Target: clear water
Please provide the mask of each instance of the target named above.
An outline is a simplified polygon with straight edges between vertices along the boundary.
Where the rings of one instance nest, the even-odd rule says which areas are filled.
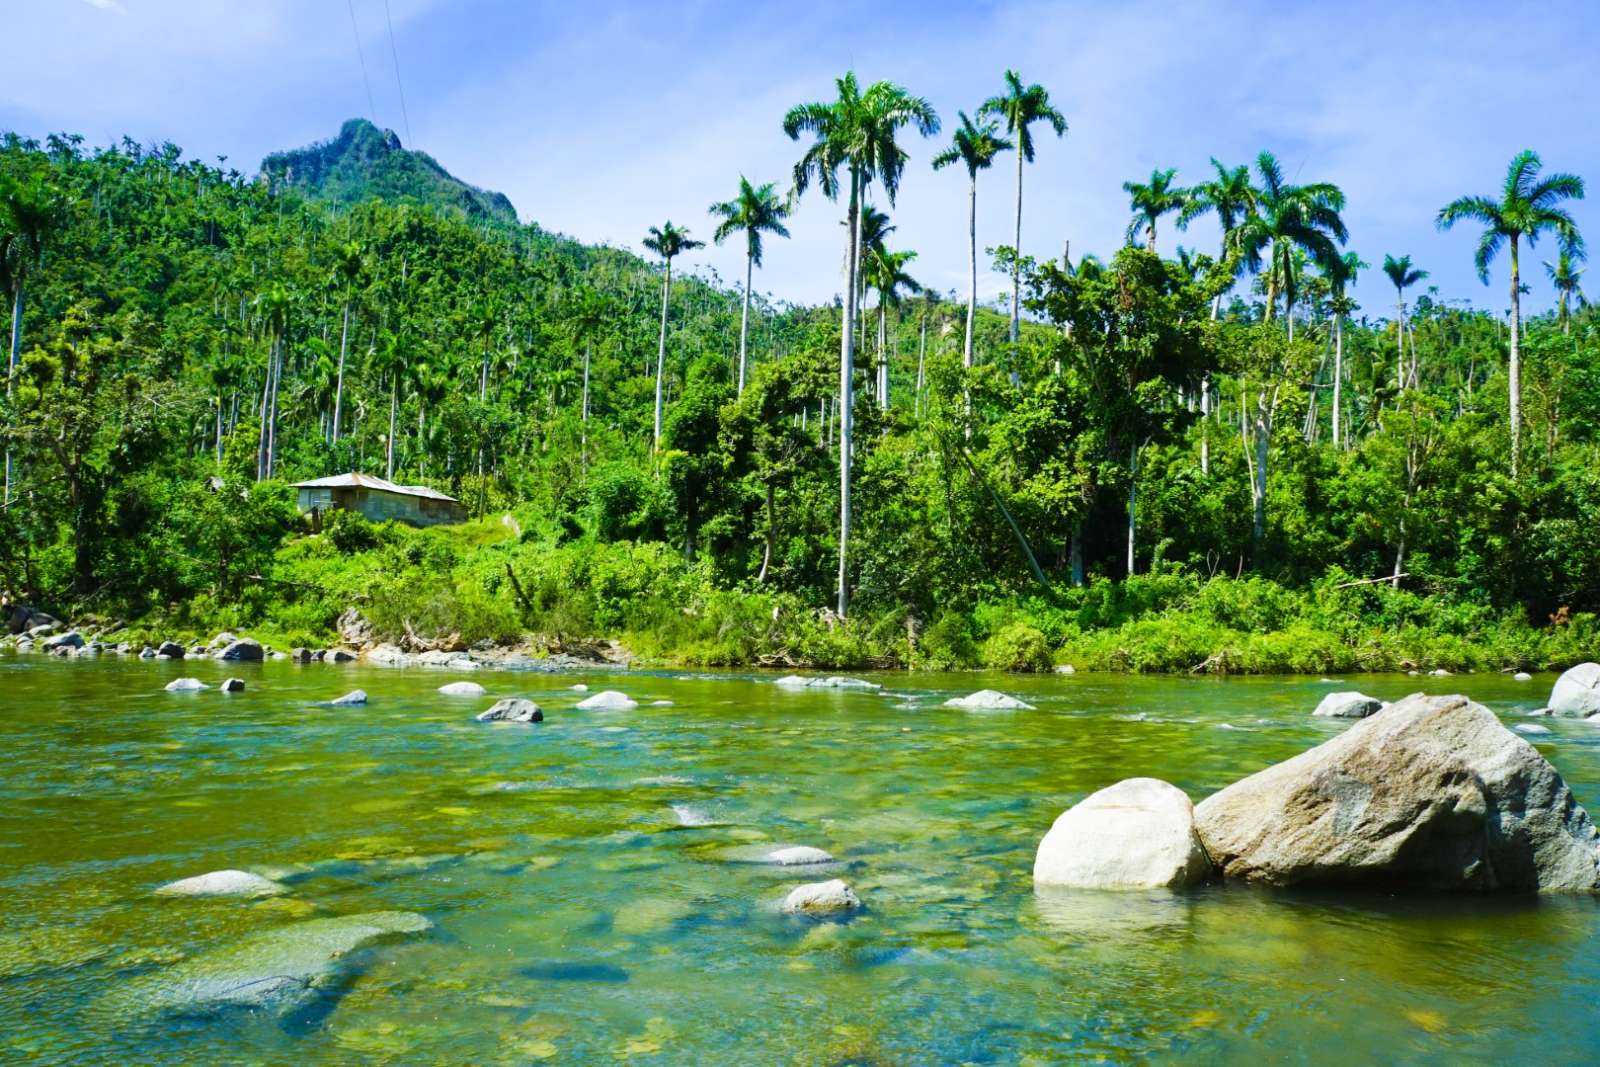
[[[1268,892],[1220,886],[1182,894],[1034,893],[1029,874],[1035,845],[1058,812],[1094,789],[1135,774],[1166,778],[1198,798],[1343,728],[1309,716],[1326,685],[1315,680],[881,675],[882,692],[783,691],[769,677],[665,673],[571,676],[478,672],[491,697],[528,696],[544,706],[548,721],[535,727],[473,723],[489,700],[436,694],[456,674],[354,667],[59,660],[0,657],[0,1061],[95,1063],[583,1063],[1037,1063],[1158,1059],[1215,1062],[1600,1061],[1592,1002],[1600,981],[1600,904],[1589,898],[1457,899]],[[110,993],[161,969],[302,918],[380,909],[418,910],[438,924],[432,936],[362,952],[316,1016],[291,1023],[249,1016],[158,1023],[103,1009]],[[1347,686],[1390,699],[1418,689],[1467,692],[1511,720],[1542,703],[1552,679],[1348,677]],[[154,898],[153,886],[220,867],[299,866],[289,896],[261,903]],[[1600,728],[1543,719],[1555,732],[1534,740],[1584,799],[1600,809]],[[867,909],[849,923],[780,916],[774,905],[792,885],[836,875],[853,883]],[[840,858],[835,869],[806,873],[738,862],[743,850],[789,844],[819,845]],[[943,699],[988,685],[1026,697],[1035,712],[969,712],[940,708]],[[627,691],[642,703],[631,711],[577,712],[573,682]],[[177,675],[245,677],[246,693],[165,694]],[[319,705],[359,685],[372,696],[364,709]]]

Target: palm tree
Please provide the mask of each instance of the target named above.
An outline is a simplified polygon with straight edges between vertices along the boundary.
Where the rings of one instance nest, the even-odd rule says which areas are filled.
[[[1573,256],[1568,250],[1561,250],[1555,264],[1545,261],[1546,273],[1558,294],[1558,319],[1564,335],[1570,335],[1570,314],[1574,296],[1581,307],[1587,302],[1579,282],[1583,269],[1577,267]]]
[[[1332,406],[1332,443],[1336,450],[1340,447],[1342,436],[1343,321],[1355,307],[1354,301],[1347,296],[1347,288],[1355,284],[1359,271],[1369,266],[1354,251],[1343,253],[1338,262],[1338,266],[1328,271],[1327,275],[1331,291],[1330,310],[1333,317],[1335,361]]]
[[[1397,375],[1396,384],[1397,392],[1406,389],[1408,381],[1415,383],[1416,376],[1415,355],[1409,377],[1406,372],[1405,355],[1406,321],[1403,294],[1405,289],[1428,277],[1428,272],[1413,267],[1410,255],[1406,255],[1397,259],[1386,253],[1382,269],[1396,289],[1397,297]]]
[[[1156,252],[1157,221],[1163,215],[1182,211],[1188,204],[1190,195],[1188,190],[1172,185],[1177,169],[1169,168],[1165,170],[1153,170],[1147,183],[1124,182],[1122,187],[1129,195],[1134,214],[1127,229],[1128,244],[1134,244],[1140,231],[1144,233],[1146,250]]]
[[[877,387],[879,406],[883,411],[889,408],[889,370],[887,332],[887,308],[901,304],[904,293],[920,292],[923,286],[906,272],[905,267],[918,256],[915,251],[890,251],[880,245],[868,250],[865,271],[866,284],[878,294],[877,306],[878,320],[877,343],[878,370]]]
[[[1043,121],[1060,137],[1065,135],[1068,127],[1064,116],[1050,104],[1048,92],[1039,84],[1025,86],[1017,72],[1008,69],[1004,74],[1005,92],[989,99],[979,108],[978,116],[999,118],[1004,121],[1006,130],[1014,139],[1018,151],[1014,257],[1012,265],[1012,280],[1013,286],[1009,340],[1014,346],[1019,338],[1021,230],[1024,163],[1034,161],[1035,145],[1030,129],[1032,123]]]
[[[976,125],[964,112],[958,112],[960,125],[955,132],[950,146],[935,156],[931,164],[936,171],[959,161],[965,165],[969,175],[969,289],[962,365],[970,370],[974,361],[973,342],[977,292],[976,190],[978,172],[991,166],[998,154],[1014,147],[1011,141],[998,136],[998,123],[992,120]]]
[[[791,205],[776,194],[774,182],[755,187],[742,175],[738,195],[732,200],[712,204],[708,212],[721,220],[712,238],[719,246],[734,233],[742,230],[746,236],[747,268],[741,322],[737,390],[741,395],[747,380],[747,344],[753,268],[761,265],[763,252],[762,233],[766,231],[787,239],[789,232],[783,222],[791,212]]]
[[[842,312],[839,413],[840,437],[840,521],[837,613],[843,618],[848,608],[847,561],[849,527],[854,330],[857,311],[856,280],[859,269],[859,213],[863,188],[868,181],[879,180],[892,206],[908,154],[895,141],[900,129],[910,126],[926,137],[938,133],[940,121],[929,102],[886,80],[873,83],[863,93],[853,71],[836,80],[837,100],[796,105],[787,112],[782,123],[785,133],[796,141],[805,132],[814,139],[794,168],[795,196],[801,195],[814,180],[829,200],[836,200],[840,192],[839,169],[846,170],[847,212],[846,289]]]
[[[679,254],[703,246],[703,242],[691,239],[688,230],[678,228],[668,220],[662,227],[651,227],[643,243],[645,247],[655,252],[663,258],[665,265],[661,300],[660,327],[654,398],[654,421],[653,448],[659,451],[663,421],[663,389],[665,348],[672,259]]]
[[[1489,265],[1502,246],[1509,245],[1510,281],[1509,419],[1511,442],[1511,471],[1514,478],[1518,470],[1521,430],[1520,304],[1521,285],[1519,257],[1520,244],[1524,237],[1531,248],[1543,232],[1554,232],[1563,250],[1578,260],[1583,256],[1583,242],[1572,216],[1558,205],[1567,200],[1584,198],[1583,178],[1561,172],[1541,178],[1542,160],[1533,150],[1524,150],[1511,160],[1498,201],[1484,196],[1464,196],[1443,207],[1436,218],[1439,229],[1450,229],[1457,221],[1474,220],[1485,226],[1473,259],[1481,280],[1487,285]]]
[[[335,393],[332,433],[332,443],[337,444],[340,435],[343,385],[353,300],[355,291],[365,272],[365,263],[360,245],[350,241],[338,251],[334,271],[335,282],[343,286],[344,299],[341,336]]]
[[[1266,319],[1272,321],[1278,295],[1296,274],[1295,250],[1299,250],[1320,267],[1329,270],[1340,257],[1337,246],[1349,237],[1341,215],[1346,199],[1335,184],[1321,182],[1298,186],[1285,182],[1279,162],[1273,154],[1263,151],[1256,160],[1258,180],[1254,211],[1248,212],[1233,232],[1231,251],[1238,252],[1247,267],[1258,274],[1263,269],[1262,252],[1268,252]],[[1292,309],[1286,301],[1286,315]]]
[[[590,387],[593,338],[611,314],[610,302],[598,290],[586,285],[572,291],[571,298],[573,305],[568,318],[575,338],[583,343],[584,353],[582,376],[582,396],[580,414],[580,468],[586,470],[587,458],[587,427],[590,409]]]
[[[67,199],[38,174],[27,181],[8,181],[0,186],[0,284],[9,290],[12,300],[11,333],[7,366],[6,395],[8,408],[13,395],[23,333],[24,292],[28,275],[41,262],[45,246],[61,224],[68,205]],[[4,505],[10,507],[13,479],[13,458],[9,442],[5,450]]]
[[[1243,220],[1255,210],[1257,196],[1246,164],[1229,169],[1213,157],[1209,160],[1215,172],[1214,178],[1191,188],[1188,201],[1180,212],[1177,222],[1179,230],[1186,230],[1190,222],[1201,215],[1214,211],[1222,232],[1222,248],[1218,263],[1227,261],[1232,236]],[[1219,292],[1213,301],[1211,317],[1214,322],[1218,318],[1223,294]],[[1244,266],[1242,261],[1234,260],[1234,278]]]
[[[283,360],[283,342],[287,332],[293,296],[284,286],[275,283],[256,298],[256,303],[261,312],[269,337],[268,362],[261,409],[262,416],[258,447],[257,481],[270,479],[273,474],[276,450],[275,436],[278,394],[281,383]]]

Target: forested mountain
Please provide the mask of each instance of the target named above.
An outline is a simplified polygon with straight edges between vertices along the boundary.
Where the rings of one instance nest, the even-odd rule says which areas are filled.
[[[491,219],[515,225],[518,217],[510,200],[501,193],[483,190],[455,178],[427,153],[405,149],[394,130],[381,130],[365,119],[357,118],[346,121],[335,139],[303,148],[273,153],[263,160],[260,171],[264,179],[290,187],[304,196],[349,206],[374,197],[395,203],[407,202],[461,213],[471,219]]]
[[[88,152],[71,136],[0,143],[0,261],[16,327],[4,426],[10,473],[0,532],[0,589],[64,614],[86,609],[175,626],[256,626],[304,645],[326,638],[343,608],[358,603],[381,629],[504,639],[526,630],[570,637],[627,635],[641,649],[695,662],[1048,666],[1052,658],[1130,669],[1345,669],[1416,664],[1503,666],[1596,655],[1600,578],[1600,321],[1573,283],[1556,314],[1517,324],[1518,448],[1507,420],[1513,331],[1500,316],[1398,285],[1403,313],[1357,307],[1344,290],[1360,259],[1345,250],[1337,189],[1285,183],[1270,155],[1190,191],[1161,172],[1133,186],[1129,247],[1064,265],[998,254],[1018,282],[1019,320],[1002,309],[917,291],[909,234],[893,233],[886,197],[858,205],[859,281],[844,306],[782,307],[722,283],[520,225],[486,226],[449,198],[367,196],[426,158],[370,146],[375,129],[349,124],[338,143],[281,159],[296,181],[261,182],[132,141]],[[459,529],[418,532],[342,521],[314,536],[296,518],[286,482],[355,469],[446,489],[484,519]],[[766,237],[765,256],[783,255],[785,202],[770,188],[730,182],[713,221],[659,226],[648,243],[666,258],[696,239]],[[1215,210],[1231,235],[1215,257],[1186,250],[1167,260],[1145,248],[1151,230]],[[796,109],[792,135],[829,137],[846,109],[885,100],[931,134],[936,116],[843,82],[841,102]],[[1000,97],[954,149],[975,195],[1007,114]],[[810,196],[886,185],[812,174]],[[842,475],[848,486],[849,552],[840,540]],[[840,165],[826,144],[802,159]]]

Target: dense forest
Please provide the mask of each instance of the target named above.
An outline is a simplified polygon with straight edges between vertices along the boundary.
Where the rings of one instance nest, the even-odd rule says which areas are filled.
[[[1482,309],[1442,300],[1402,250],[1353,249],[1337,186],[1288,179],[1270,152],[1184,188],[1172,169],[1130,182],[1127,246],[1052,262],[1017,254],[1026,232],[1024,173],[1037,151],[1065,151],[1067,124],[1044,90],[1008,73],[999,93],[945,131],[929,103],[894,85],[839,79],[837,96],[773,117],[794,143],[794,174],[730,180],[706,218],[664,222],[644,239],[650,259],[517,224],[505,198],[470,188],[363,122],[316,149],[270,157],[259,177],[189,159],[175,145],[86,148],[75,135],[0,143],[0,275],[10,308],[0,589],[65,616],[92,612],[167,631],[249,626],[290,643],[326,642],[341,611],[356,604],[383,634],[458,633],[466,641],[625,639],[641,654],[682,662],[1046,669],[1051,666],[1219,671],[1554,665],[1600,654],[1600,322],[1581,296],[1583,242],[1562,206],[1584,187],[1525,152],[1503,174],[1461,175],[1462,198],[1439,211],[1498,298]],[[985,241],[970,214],[970,291],[934,293],[916,283],[915,235],[895,228],[894,197],[903,182],[965,181],[971,196],[1015,197],[1016,233]],[[444,489],[468,506],[474,522],[421,532],[340,515],[315,534],[297,514],[289,482],[351,470]],[[777,305],[759,296],[759,265],[780,250],[796,197],[837,200],[845,291],[831,307]],[[750,267],[739,284],[671,269],[700,240],[739,242]],[[1208,214],[1222,224],[1222,245],[1159,257],[1155,236]],[[1377,270],[1394,284],[1393,304],[1363,309],[1347,293],[1358,273]],[[999,305],[977,292],[979,257],[988,257],[1013,283]],[[908,143],[934,139],[934,169],[908,168]],[[1555,294],[1556,313],[1521,316],[1520,296]]]

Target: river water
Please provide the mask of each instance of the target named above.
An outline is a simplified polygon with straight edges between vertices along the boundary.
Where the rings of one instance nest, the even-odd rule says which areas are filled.
[[[1586,897],[1478,899],[1264,891],[1221,885],[1183,893],[1034,893],[1030,876],[1034,848],[1059,811],[1096,789],[1131,775],[1166,778],[1196,799],[1343,729],[1309,714],[1329,684],[1312,678],[1205,680],[1114,676],[866,675],[881,691],[785,691],[770,676],[649,672],[550,675],[476,671],[489,697],[449,698],[435,691],[458,673],[324,665],[179,663],[2,656],[0,680],[0,1061],[28,1063],[508,1063],[549,1062],[917,1064],[1159,1060],[1331,1063],[1454,1061],[1599,1062],[1600,903]],[[119,992],[252,936],[313,918],[377,910],[419,911],[436,925],[429,935],[360,952],[311,1013],[150,1020]],[[1340,685],[1390,700],[1416,690],[1468,693],[1512,722],[1543,703],[1552,679],[1349,677]],[[1553,733],[1532,738],[1585,801],[1600,810],[1600,728],[1545,718]],[[163,882],[222,868],[258,868],[282,877],[290,893],[265,901],[167,899],[151,894]],[[793,885],[833,877],[850,881],[866,908],[847,923],[781,916],[775,905]],[[790,843],[828,849],[838,865],[797,871],[746,862],[752,854]],[[499,696],[529,696],[546,710],[541,725],[477,724],[472,717]],[[1035,711],[959,712],[942,701],[987,686],[1030,700]],[[577,711],[574,683],[626,692],[641,704],[627,711]],[[164,692],[176,676],[245,678],[243,694]],[[371,695],[365,708],[322,704],[359,685]]]

